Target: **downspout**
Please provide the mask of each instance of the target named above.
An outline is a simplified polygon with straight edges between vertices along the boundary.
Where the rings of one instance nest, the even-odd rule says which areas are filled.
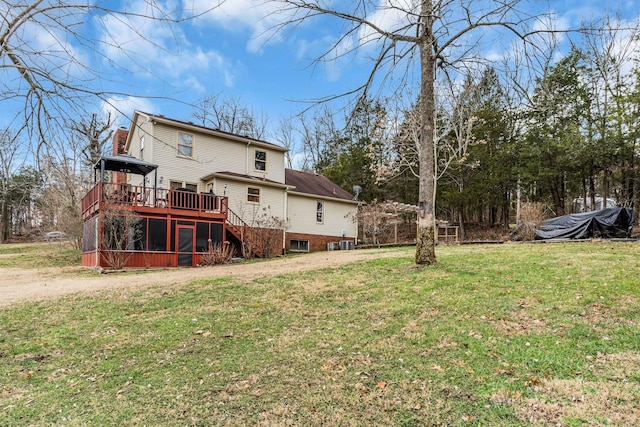
[[[282,249],[282,255],[285,255],[286,245],[286,224],[288,221],[287,213],[288,211],[288,187],[285,187],[284,192],[283,214],[284,224],[282,232],[283,232]]]
[[[246,174],[248,177],[249,173],[249,146],[251,145],[251,141],[248,141],[246,145]]]
[[[99,234],[100,230],[100,216],[98,216],[96,221],[94,221],[95,223],[95,228],[94,232],[95,240],[93,243],[95,244],[95,264],[94,268],[96,269],[100,266],[101,248],[101,235]]]
[[[102,220],[99,215],[96,224],[96,262],[96,268],[100,267],[100,260],[102,253],[102,239],[103,227]],[[105,187],[104,183],[105,173],[105,160],[102,156],[101,161],[100,170],[101,168],[100,174],[101,198],[101,203],[105,198]]]
[[[153,206],[156,206],[157,200],[157,169],[158,168],[154,169],[154,191]]]
[[[145,117],[145,121],[141,124],[144,124],[151,122],[151,133],[150,131],[151,140],[149,145],[150,149],[150,159],[149,161],[153,162],[154,156],[154,135],[155,131],[154,127],[155,121],[152,121],[150,116],[143,112],[137,111],[138,114]],[[154,171],[153,197],[153,206],[157,208],[157,192],[158,184],[157,180],[158,174],[158,167]],[[146,184],[146,175],[143,178],[143,188]],[[136,126],[136,130],[139,136],[140,128]],[[146,189],[145,192],[146,195]]]
[[[104,183],[105,175],[105,159],[102,157],[100,161],[101,162],[100,167],[101,171],[100,172],[101,194],[102,192],[101,196],[100,194],[101,200],[104,200],[105,193],[104,195],[105,189]]]

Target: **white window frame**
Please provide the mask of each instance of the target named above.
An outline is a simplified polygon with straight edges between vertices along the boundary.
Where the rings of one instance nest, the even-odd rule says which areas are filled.
[[[190,133],[179,131],[177,133],[177,156],[187,158],[193,158],[194,146],[194,142],[195,138],[194,134]],[[182,139],[182,135],[189,136],[190,138],[190,145],[181,143]],[[185,154],[181,152],[181,147],[189,147],[190,151],[189,155]]]
[[[196,193],[198,190],[198,185],[199,184],[186,181],[183,181],[174,179],[170,179],[169,182],[169,188],[173,190],[173,189],[178,188],[190,188],[194,190]],[[176,186],[175,188],[174,184],[178,184],[177,188]]]
[[[261,195],[261,188],[259,187],[253,187],[247,186],[247,203],[251,203],[258,204],[260,203]],[[253,190],[257,190],[257,194],[250,192]],[[254,199],[256,200],[251,200]]]
[[[255,148],[254,151],[254,170],[260,172],[267,172],[267,151],[262,149]],[[258,159],[258,153],[264,153],[264,159]],[[259,163],[264,165],[264,169],[260,169],[258,166]]]
[[[290,242],[290,251],[293,252],[309,252],[310,242],[309,240],[301,239],[291,239]],[[306,245],[306,248],[300,248],[300,247],[301,242],[305,247]],[[294,242],[296,242],[295,247],[294,246]]]
[[[316,223],[321,224],[325,223],[324,222],[324,202],[317,199],[316,204]]]

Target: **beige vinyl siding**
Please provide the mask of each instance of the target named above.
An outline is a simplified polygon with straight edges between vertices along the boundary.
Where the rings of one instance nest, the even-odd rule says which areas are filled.
[[[248,155],[249,159],[249,170],[248,175],[259,177],[264,177],[273,181],[283,183],[285,179],[284,164],[284,153],[279,151],[273,150],[259,146],[250,146]],[[267,156],[266,161],[266,171],[260,171],[255,168],[255,149],[266,152]]]
[[[140,142],[142,137],[144,137],[144,160],[155,164],[153,145],[153,124],[147,121],[146,117],[142,116],[137,116],[138,118],[137,124],[133,128],[132,135],[130,135],[130,143],[128,149],[128,153],[134,157],[140,158]],[[134,175],[130,174],[128,177],[130,185],[142,185],[142,177],[138,175]],[[149,181],[148,185],[153,185],[153,173],[148,175]]]
[[[224,192],[224,186],[227,186],[226,194],[229,199],[228,207],[245,222],[250,225],[254,222],[256,218],[264,212],[263,208],[267,208],[271,215],[281,219],[285,218],[284,205],[284,189],[265,186],[260,186],[259,183],[249,183],[225,179],[217,178],[215,184],[215,193],[222,195]],[[260,188],[260,203],[247,203],[247,191],[248,187]]]
[[[199,170],[198,163],[195,159],[200,153],[200,139],[198,135],[192,133],[193,137],[192,153],[195,158],[187,158],[178,155],[177,150],[178,132],[175,128],[166,126],[162,124],[156,124],[154,127],[154,162],[159,165],[158,172],[158,179],[162,178],[162,182],[158,185],[163,188],[169,188],[170,181],[179,181],[200,184],[200,178],[203,174]],[[204,191],[203,187],[197,190]]]
[[[133,126],[132,134],[130,135],[129,154],[137,158],[140,158],[140,146],[141,138],[144,138],[145,145],[144,148],[144,160],[154,163],[153,156],[153,124],[148,121],[146,117],[139,115],[137,118],[137,122],[135,126]]]
[[[342,236],[342,231],[345,230],[345,237],[356,237],[357,233],[356,225],[352,219],[353,214],[356,210],[356,205],[351,203],[345,203],[326,199],[303,196],[289,193],[288,198],[288,211],[289,227],[287,231],[293,233],[299,233],[325,235]],[[316,222],[316,209],[318,200],[324,203],[323,223]]]
[[[154,126],[154,157],[152,161],[159,165],[158,176],[163,176],[165,183],[168,179],[195,182],[199,182],[202,177],[214,172],[222,172],[226,171],[253,176],[262,177],[278,182],[284,182],[284,153],[273,150],[263,149],[267,154],[267,172],[254,171],[255,152],[252,146],[248,148],[246,144],[203,133],[194,132],[190,129],[183,132],[193,134],[193,158],[186,158],[177,155],[178,128],[159,123]],[[247,171],[247,154],[251,157],[250,171]],[[145,140],[145,153],[149,143]],[[201,192],[205,190],[202,184]]]

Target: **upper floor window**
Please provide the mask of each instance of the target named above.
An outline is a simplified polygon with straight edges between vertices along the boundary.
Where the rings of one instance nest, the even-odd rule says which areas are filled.
[[[255,203],[259,203],[260,201],[260,188],[248,187],[247,196],[247,201],[250,202]]]
[[[262,171],[266,171],[266,161],[267,155],[266,151],[256,149],[255,152],[255,170]]]
[[[324,209],[324,205],[322,201],[317,201],[316,218],[316,222],[319,223],[323,223],[324,215],[323,217]]]
[[[144,160],[144,156],[145,140],[143,135],[140,139],[140,159],[143,160]]]
[[[186,157],[193,157],[193,135],[188,133],[178,132],[178,155]]]

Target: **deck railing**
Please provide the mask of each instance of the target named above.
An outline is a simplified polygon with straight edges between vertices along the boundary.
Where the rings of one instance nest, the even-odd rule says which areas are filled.
[[[212,193],[199,193],[185,189],[178,189],[170,190],[162,188],[153,188],[120,183],[98,182],[85,196],[82,201],[82,211],[84,216],[97,211],[107,205],[117,205],[125,207],[136,207],[170,209],[177,209],[195,212],[227,214],[227,197],[216,195]]]

